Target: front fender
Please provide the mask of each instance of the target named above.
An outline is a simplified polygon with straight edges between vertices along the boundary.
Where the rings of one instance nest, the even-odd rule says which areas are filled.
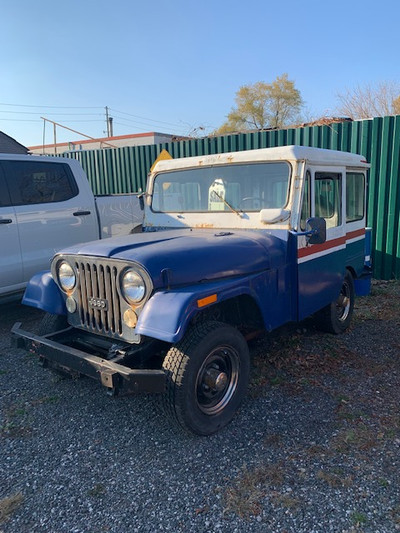
[[[156,292],[145,305],[140,315],[135,329],[137,333],[171,343],[177,343],[184,335],[189,323],[193,316],[207,307],[236,296],[246,294],[252,296],[257,302],[257,296],[252,286],[251,280],[254,276],[250,278],[245,278],[186,287],[181,289]],[[210,298],[210,303],[205,303],[203,299]]]
[[[61,315],[66,315],[67,311],[65,305],[64,299],[61,292],[52,277],[50,271],[42,271],[32,277],[25,291],[22,301],[23,304],[54,314]]]

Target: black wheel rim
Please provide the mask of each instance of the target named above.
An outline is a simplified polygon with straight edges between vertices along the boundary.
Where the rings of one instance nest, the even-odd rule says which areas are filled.
[[[342,287],[341,292],[336,302],[336,311],[337,317],[340,322],[345,322],[348,317],[350,312],[351,302],[351,291],[349,283],[345,280]]]
[[[195,387],[197,404],[201,411],[208,415],[216,415],[222,412],[229,403],[234,395],[237,388],[239,377],[239,369],[240,365],[238,352],[231,347],[226,346],[222,346],[214,349],[205,359],[197,375]]]

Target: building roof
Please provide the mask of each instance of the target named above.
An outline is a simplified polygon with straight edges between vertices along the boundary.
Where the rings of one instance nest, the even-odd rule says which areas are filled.
[[[26,147],[21,144],[14,139],[3,132],[0,131],[0,153],[26,154],[30,151]]]
[[[132,134],[97,138],[57,143],[56,146],[59,147],[68,147],[72,145],[83,145],[95,143],[105,143],[112,144],[113,141],[116,141],[132,139],[137,139],[145,137],[157,136],[175,137],[174,135],[156,132],[147,132],[145,133]],[[30,146],[29,149],[32,150],[44,148],[49,148],[54,147],[54,142],[49,144],[43,145]]]

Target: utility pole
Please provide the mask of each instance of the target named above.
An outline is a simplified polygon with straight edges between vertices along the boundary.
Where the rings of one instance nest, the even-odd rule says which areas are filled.
[[[56,123],[53,123],[53,127],[54,143],[54,152],[56,156],[57,153],[57,146],[56,142],[57,144],[56,137]]]
[[[107,137],[112,137],[113,135],[113,118],[109,116],[109,110],[108,106],[105,106],[106,121],[107,127]]]

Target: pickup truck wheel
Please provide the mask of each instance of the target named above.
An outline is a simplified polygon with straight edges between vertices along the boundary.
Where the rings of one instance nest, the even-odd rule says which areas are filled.
[[[333,302],[324,308],[316,314],[317,325],[323,330],[335,334],[339,334],[344,332],[349,327],[352,317],[355,297],[354,282],[351,273],[347,270],[344,278],[343,283],[339,297]]]
[[[66,316],[62,315],[57,315],[49,313],[46,313],[43,318],[38,328],[38,335],[42,336],[53,333],[60,330],[67,328],[68,324]]]
[[[231,421],[246,391],[249,374],[249,354],[247,344],[240,332],[233,327],[222,323],[209,321],[196,324],[187,332],[183,339],[171,348],[164,359],[163,366],[167,374],[167,388],[163,398],[165,411],[186,430],[199,435],[212,435]]]

